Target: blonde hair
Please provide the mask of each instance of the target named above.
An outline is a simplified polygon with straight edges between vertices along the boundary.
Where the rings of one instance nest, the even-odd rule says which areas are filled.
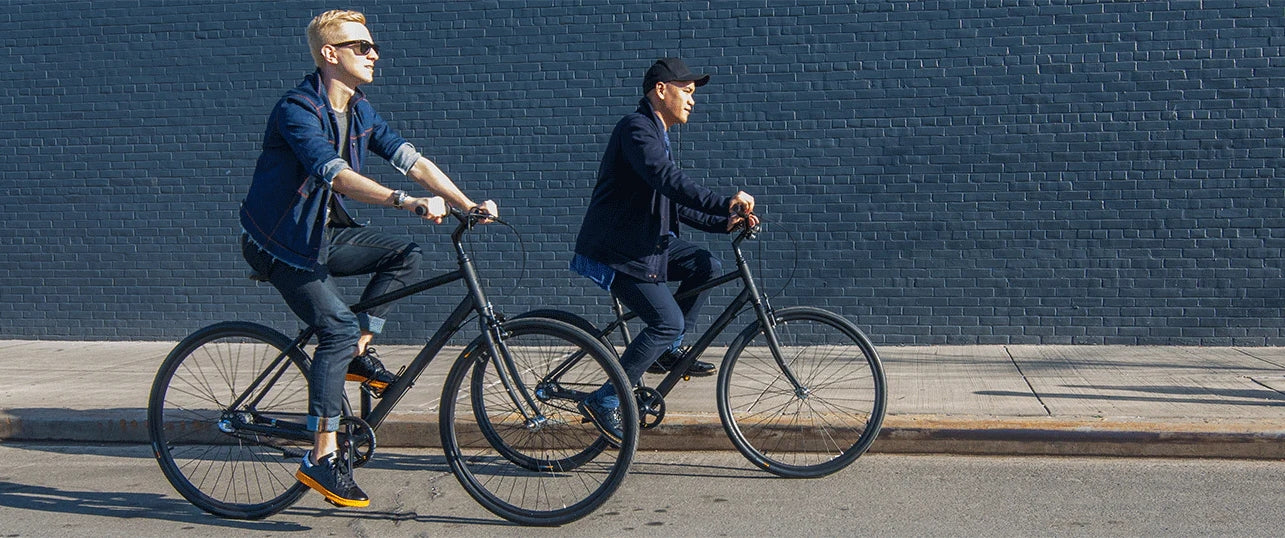
[[[324,61],[321,55],[321,49],[324,45],[331,44],[331,40],[335,39],[340,25],[347,22],[366,23],[366,18],[361,12],[349,10],[331,10],[320,14],[313,18],[307,27],[306,34],[310,50],[316,66],[321,67]]]

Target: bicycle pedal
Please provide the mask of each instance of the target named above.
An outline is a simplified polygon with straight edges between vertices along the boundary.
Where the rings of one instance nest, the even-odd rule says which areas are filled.
[[[362,391],[368,394],[372,397],[377,399],[382,398],[382,390],[376,388],[371,385],[369,380],[360,385]]]

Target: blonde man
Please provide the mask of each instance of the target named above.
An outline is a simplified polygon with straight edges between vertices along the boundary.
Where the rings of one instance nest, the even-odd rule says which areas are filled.
[[[243,255],[256,274],[272,284],[299,318],[317,330],[318,343],[310,375],[308,428],[314,432],[314,445],[295,476],[338,506],[368,507],[369,498],[354,481],[350,464],[337,449],[337,431],[342,412],[345,379],[363,382],[379,392],[398,379],[384,368],[370,343],[383,327],[387,306],[358,314],[349,310],[331,277],[373,274],[361,298],[370,298],[405,286],[421,260],[421,250],[416,244],[362,227],[354,221],[345,203],[352,201],[414,211],[422,208],[423,218],[439,223],[446,214],[445,204],[467,209],[480,208],[497,215],[496,205],[488,200],[479,206],[460,191],[451,179],[388,126],[357,87],[372,82],[379,51],[360,12],[335,10],[320,14],[309,23],[306,34],[317,69],[281,99],[271,113],[252,183],[240,210]],[[418,197],[384,186],[360,173],[367,150],[386,160],[436,197]]]

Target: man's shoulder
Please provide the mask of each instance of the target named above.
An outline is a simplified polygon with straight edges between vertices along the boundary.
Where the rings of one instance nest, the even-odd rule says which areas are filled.
[[[302,82],[286,91],[279,100],[277,105],[278,107],[294,105],[302,106],[314,110],[319,110],[325,107],[324,102],[310,77],[306,77]]]
[[[638,130],[653,131],[658,130],[658,125],[644,114],[636,111],[623,116],[617,123],[615,129],[617,132]]]

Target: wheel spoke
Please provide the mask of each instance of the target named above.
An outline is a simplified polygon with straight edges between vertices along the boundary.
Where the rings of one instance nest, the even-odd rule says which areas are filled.
[[[840,470],[861,455],[877,435],[886,396],[882,370],[877,357],[860,332],[836,315],[810,307],[778,310],[781,321],[774,326],[781,358],[806,392],[799,392],[785,377],[762,331],[744,335],[735,345],[729,367],[721,374],[718,389],[721,409],[734,444],[752,461],[768,471],[787,476],[820,476]]]
[[[162,366],[149,403],[149,432],[158,450],[157,457],[167,478],[183,496],[205,510],[224,517],[255,518],[272,514],[292,504],[305,490],[294,478],[294,465],[282,457],[301,442],[220,431],[220,423],[229,412],[246,412],[227,409],[228,403],[242,396],[268,365],[288,348],[289,340],[272,330],[248,323],[224,323],[201,330],[180,344]],[[282,365],[288,369],[275,382],[258,388],[256,414],[268,414],[280,420],[299,420],[307,414],[307,380],[302,367],[306,358],[299,354]]]

